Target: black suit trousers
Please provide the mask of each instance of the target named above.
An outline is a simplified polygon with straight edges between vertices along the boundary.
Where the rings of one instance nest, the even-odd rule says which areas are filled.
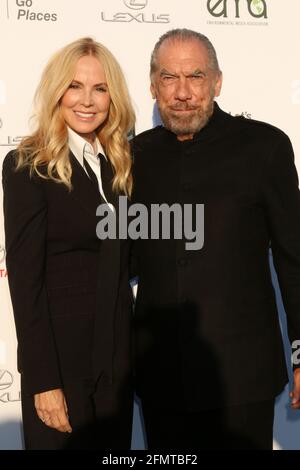
[[[142,402],[143,413],[147,437],[148,449],[153,450],[199,450],[272,450],[274,410],[274,399],[259,402],[195,412],[161,409],[154,407],[146,401]]]
[[[133,407],[132,387],[122,382],[115,382],[111,383],[103,376],[98,382],[96,388],[92,379],[77,381],[72,381],[65,383],[64,390],[68,408],[69,418],[73,433],[62,433],[47,426],[39,419],[34,407],[34,397],[22,393],[22,404],[23,426],[25,446],[26,450],[94,450],[115,449],[126,450],[130,449]]]

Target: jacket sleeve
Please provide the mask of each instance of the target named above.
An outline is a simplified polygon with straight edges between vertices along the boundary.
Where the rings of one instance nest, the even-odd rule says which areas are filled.
[[[18,344],[18,366],[23,378],[25,393],[32,394],[61,387],[61,382],[57,354],[49,314],[45,278],[46,245],[47,227],[47,206],[41,183],[37,177],[30,177],[28,168],[20,171],[15,170],[14,153],[10,152],[5,159],[3,165],[4,217],[6,248],[7,255],[6,260],[9,286],[14,314]]]
[[[271,245],[275,268],[277,273],[283,301],[287,316],[288,332],[291,344],[295,340],[300,340],[300,194],[298,186],[298,177],[294,161],[294,156],[292,146],[287,136],[282,135],[280,141],[268,157],[265,173],[263,180],[263,191],[268,224],[271,236]]]

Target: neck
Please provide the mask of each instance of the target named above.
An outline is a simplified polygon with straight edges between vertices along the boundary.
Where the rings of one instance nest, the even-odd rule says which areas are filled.
[[[94,133],[90,133],[92,134],[78,134],[85,140],[92,145],[92,146],[95,152],[96,150],[96,134]]]
[[[192,140],[194,135],[195,134],[185,134],[181,135],[177,135],[177,140],[182,141],[188,140]]]

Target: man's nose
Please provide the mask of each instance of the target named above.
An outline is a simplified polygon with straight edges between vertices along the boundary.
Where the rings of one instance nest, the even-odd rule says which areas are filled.
[[[183,101],[190,99],[191,99],[192,96],[191,89],[188,79],[185,77],[180,77],[177,83],[176,92],[176,98]]]

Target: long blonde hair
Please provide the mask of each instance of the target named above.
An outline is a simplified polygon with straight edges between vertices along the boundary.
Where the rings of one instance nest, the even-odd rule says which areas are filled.
[[[76,65],[80,58],[87,55],[95,56],[101,62],[105,73],[111,100],[108,116],[104,124],[95,132],[114,168],[113,189],[117,192],[123,192],[130,196],[132,188],[132,184],[130,147],[127,136],[134,126],[135,117],[124,76],[119,64],[113,55],[106,47],[90,38],[81,38],[58,51],[50,60],[46,66],[35,94],[35,112],[34,116],[37,122],[37,128],[33,134],[23,139],[18,148],[17,169],[29,165],[31,174],[35,172],[40,176],[64,184],[71,190],[71,180],[72,170],[69,158],[68,136],[67,127],[60,110],[60,101],[74,78]],[[46,167],[46,173],[40,171],[42,166]]]

